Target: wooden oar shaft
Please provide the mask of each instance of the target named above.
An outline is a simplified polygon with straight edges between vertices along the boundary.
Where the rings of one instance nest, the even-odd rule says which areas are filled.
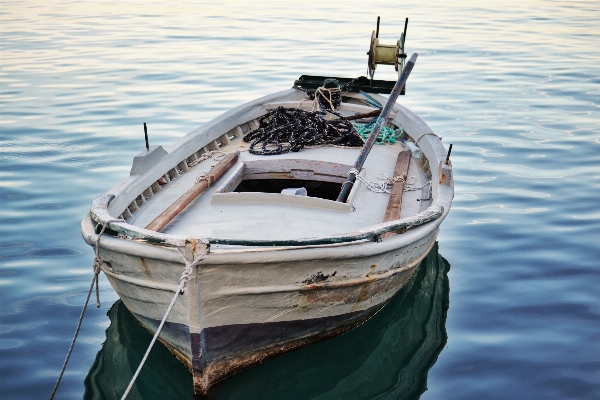
[[[198,182],[170,206],[166,209],[146,227],[146,229],[159,232],[193,201],[197,196],[205,190],[213,183],[217,180],[229,169],[236,163],[239,156],[239,151],[237,151],[228,155],[216,164],[211,170],[207,172],[206,177]]]
[[[353,166],[353,168],[360,172],[367,157],[372,147],[384,124],[387,117],[393,108],[397,99],[409,76],[415,64],[418,54],[414,53],[406,65],[391,92],[388,100],[376,121],[370,134]],[[353,172],[348,175],[347,182],[344,183],[336,201],[341,202],[346,202],[351,189],[356,180],[356,176]]]

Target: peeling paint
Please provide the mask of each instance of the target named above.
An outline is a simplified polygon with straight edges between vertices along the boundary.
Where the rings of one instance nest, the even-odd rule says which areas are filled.
[[[320,271],[303,281],[301,282],[308,285],[320,282],[327,280],[330,276],[330,275],[325,275]],[[331,276],[335,276],[335,273],[331,275]]]

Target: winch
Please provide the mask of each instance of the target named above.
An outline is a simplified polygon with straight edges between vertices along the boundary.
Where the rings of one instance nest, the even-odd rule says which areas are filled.
[[[380,17],[378,16],[376,30],[372,32],[369,51],[367,52],[368,58],[368,77],[362,76],[355,78],[349,78],[325,76],[302,75],[299,79],[295,80],[293,87],[305,91],[314,91],[324,86],[325,79],[334,79],[338,82],[341,89],[346,92],[354,92],[358,93],[362,91],[370,93],[390,94],[396,82],[385,80],[374,80],[373,77],[378,64],[393,65],[400,76],[405,66],[406,61],[405,44],[406,34],[408,22],[408,18],[405,19],[404,30],[396,44],[386,44],[380,43],[379,38]],[[404,95],[406,90],[406,85],[401,90],[400,95]]]
[[[406,18],[405,23],[404,30],[396,44],[380,44],[379,37],[380,17],[378,15],[376,31],[372,33],[369,51],[367,52],[368,58],[368,75],[372,81],[376,69],[378,64],[387,65],[394,65],[399,76],[404,68],[405,60],[407,56],[404,51],[404,47],[408,22],[408,18]]]

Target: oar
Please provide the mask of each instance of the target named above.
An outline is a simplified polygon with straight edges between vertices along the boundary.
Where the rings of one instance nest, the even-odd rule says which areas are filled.
[[[418,54],[414,53],[406,65],[391,92],[388,100],[381,112],[374,125],[370,135],[366,141],[358,157],[353,166],[353,167],[359,174],[364,163],[388,115],[392,109],[412,70],[416,61]],[[336,200],[339,202],[346,202],[351,189],[356,179],[356,174],[352,172],[349,173],[347,181],[342,186],[341,191]]]

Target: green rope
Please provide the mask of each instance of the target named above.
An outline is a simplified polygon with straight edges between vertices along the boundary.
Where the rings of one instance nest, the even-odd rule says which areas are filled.
[[[383,127],[380,132],[376,139],[375,144],[381,145],[386,144],[395,144],[400,138],[404,132],[403,127],[396,130],[389,127]],[[353,124],[358,134],[366,141],[372,130],[374,123],[371,123],[363,125]]]

